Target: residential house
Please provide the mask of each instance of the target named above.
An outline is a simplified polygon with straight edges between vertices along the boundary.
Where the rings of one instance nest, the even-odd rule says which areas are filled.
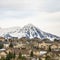
[[[0,37],[0,41],[5,41],[5,38],[4,37]]]
[[[5,41],[3,45],[4,45],[4,48],[9,48],[9,44],[10,46],[9,42],[7,42]]]
[[[53,42],[51,41],[47,41],[44,40],[40,41],[38,45],[39,47],[40,48],[44,50],[48,50],[49,46],[53,44]]]
[[[6,57],[7,53],[6,55],[6,52],[2,51],[4,52],[0,52],[0,58],[5,57]]]
[[[34,55],[36,56],[40,56],[40,50],[38,50],[34,49],[33,52]]]
[[[60,49],[58,47],[58,44],[53,44],[50,46],[52,51],[54,51],[52,50],[56,51],[56,49]]]

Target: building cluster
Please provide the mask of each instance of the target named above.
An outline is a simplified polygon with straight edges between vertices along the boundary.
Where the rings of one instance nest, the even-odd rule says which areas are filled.
[[[56,40],[56,39],[53,41],[52,41],[48,39],[44,39],[42,40],[38,38],[30,39],[28,39],[24,37],[20,39],[16,38],[12,39],[6,39],[2,37],[0,37],[0,45],[4,45],[2,47],[0,46],[1,47],[0,50],[0,60],[3,56],[4,58],[8,55],[6,54],[9,54],[9,52],[17,54],[16,55],[15,59],[10,59],[13,60],[19,60],[16,58],[20,55],[18,54],[21,53],[23,57],[24,55],[25,59],[23,60],[60,60],[60,40]]]

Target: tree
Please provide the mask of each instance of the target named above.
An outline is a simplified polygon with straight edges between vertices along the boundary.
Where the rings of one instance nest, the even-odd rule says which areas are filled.
[[[3,44],[0,44],[0,49],[1,49],[5,46]]]
[[[46,55],[45,60],[51,60],[50,57],[51,56],[47,56]]]
[[[5,57],[1,57],[1,59],[0,60],[6,60]]]
[[[16,55],[14,51],[13,57],[15,60]]]
[[[22,57],[22,55],[20,51],[18,58],[21,59]]]
[[[10,51],[8,55],[7,53],[6,60],[11,60],[10,53]]]
[[[23,56],[22,55],[22,60],[26,60],[27,59]]]
[[[54,39],[55,42],[59,40],[55,39]]]
[[[26,60],[26,57],[21,55],[23,54],[20,52],[18,58],[20,60]]]
[[[9,52],[9,54],[7,54],[6,59],[7,60],[11,60],[13,57],[13,53]]]
[[[60,40],[56,39],[54,39],[55,44],[56,43],[60,41]]]
[[[33,51],[31,51],[30,57],[33,57]]]
[[[38,59],[41,60],[41,58]]]
[[[12,41],[9,46],[10,48],[14,48],[13,47]]]
[[[50,45],[48,51],[51,52],[51,48]]]

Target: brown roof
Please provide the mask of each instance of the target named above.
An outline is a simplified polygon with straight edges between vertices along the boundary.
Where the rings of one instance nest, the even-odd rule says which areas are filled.
[[[0,37],[0,39],[6,39],[4,37]]]

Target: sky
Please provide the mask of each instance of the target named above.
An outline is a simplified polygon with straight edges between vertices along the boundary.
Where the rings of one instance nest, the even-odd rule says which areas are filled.
[[[32,24],[44,31],[54,34],[60,36],[60,0],[0,0],[0,27],[3,28],[13,27],[17,26],[22,27],[27,24]]]

